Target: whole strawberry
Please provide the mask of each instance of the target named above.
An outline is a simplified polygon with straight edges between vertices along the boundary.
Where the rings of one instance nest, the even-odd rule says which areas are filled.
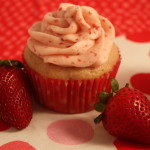
[[[99,94],[99,97],[100,101],[96,104],[95,105],[95,109],[102,113],[94,120],[96,124],[102,120],[103,125],[106,130],[112,135],[117,137],[142,143],[150,144],[150,101],[139,91],[138,90],[129,88],[127,84],[123,89],[118,90],[119,87],[117,81],[114,79],[112,79],[112,91],[116,93],[115,94],[111,93],[108,93],[104,92]]]
[[[23,69],[23,68],[22,64],[18,61],[11,60],[13,61],[3,60],[5,61],[0,61],[0,119],[1,119],[5,122],[17,128],[18,129],[22,129],[28,126],[29,122],[31,121],[32,115],[32,102],[31,98],[32,98],[30,90],[30,86],[29,81],[27,75]]]

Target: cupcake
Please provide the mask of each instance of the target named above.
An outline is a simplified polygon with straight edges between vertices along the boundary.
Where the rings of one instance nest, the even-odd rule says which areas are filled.
[[[111,88],[110,83],[111,78],[115,78],[120,62],[120,56],[119,51],[114,42],[115,34],[114,28],[110,21],[100,15],[91,7],[75,5],[66,3],[62,3],[57,11],[52,12],[45,14],[43,21],[40,21],[33,24],[29,30],[29,34],[30,36],[24,51],[24,63],[33,83],[35,91],[35,100],[44,106],[52,110],[63,113],[80,113],[92,110],[94,105],[97,101],[97,93],[103,91],[109,92]]]

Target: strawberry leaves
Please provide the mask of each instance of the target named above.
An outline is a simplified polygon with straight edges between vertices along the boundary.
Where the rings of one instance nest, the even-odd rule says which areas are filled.
[[[97,110],[99,112],[103,112],[105,109],[105,104],[101,102],[97,103],[94,105],[95,110]]]
[[[106,104],[108,100],[113,94],[114,93],[100,92],[102,93],[98,93],[99,102],[94,105],[94,109],[99,112],[101,112],[101,114],[96,118],[94,120],[95,123],[99,123],[102,119],[103,114],[106,106]]]
[[[113,93],[101,92],[102,93],[98,93],[99,102],[100,101],[101,101],[105,104],[106,104],[108,99],[113,95]]]
[[[8,60],[4,59],[6,60],[0,60],[0,65],[9,66],[13,66],[19,68],[23,68],[24,67],[22,63],[20,61],[16,60]]]
[[[112,92],[116,93],[119,89],[119,84],[116,79],[112,78],[111,82]]]
[[[94,121],[96,124],[100,122],[101,120],[102,122],[102,119],[105,109],[107,103],[109,99],[109,98],[113,96],[113,93],[117,92],[119,88],[119,85],[116,79],[113,78],[111,81],[112,92],[110,93],[104,92],[98,93],[98,100],[99,98],[98,104],[97,102],[94,106],[94,109],[99,112],[101,112],[101,114],[97,117],[94,119]]]

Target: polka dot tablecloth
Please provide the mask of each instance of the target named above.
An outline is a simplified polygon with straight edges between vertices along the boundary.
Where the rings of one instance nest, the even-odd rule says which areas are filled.
[[[124,86],[126,82],[130,82],[131,86],[140,90],[150,99],[150,1],[148,0],[105,0],[86,0],[82,1],[76,0],[27,0],[0,0],[0,59],[17,59],[22,60],[22,53],[27,41],[28,35],[27,30],[34,21],[41,20],[46,12],[52,11],[56,10],[61,2],[70,2],[75,4],[92,6],[102,15],[108,18],[114,24],[116,31],[116,37],[115,41],[120,49],[122,57],[122,62],[117,75],[117,78],[120,83],[120,86]],[[19,131],[11,127],[0,121],[0,150],[51,150],[49,149],[58,150],[92,150],[90,149],[99,150],[138,150],[150,149],[150,146],[143,145],[122,141],[113,137],[106,132],[101,124],[97,125],[93,124],[93,119],[98,115],[95,111],[79,114],[70,115],[57,113],[49,111],[36,104],[34,106],[34,112],[32,121],[26,129]]]

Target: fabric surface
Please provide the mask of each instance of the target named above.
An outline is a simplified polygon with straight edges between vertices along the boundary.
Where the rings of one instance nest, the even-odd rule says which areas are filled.
[[[115,41],[120,49],[122,57],[122,61],[117,77],[121,87],[125,85],[128,81],[135,88],[140,89],[150,99],[150,0],[113,0],[115,1],[107,0],[86,0],[82,1],[76,0],[22,0],[0,0],[0,59],[17,59],[22,60],[22,53],[28,37],[28,29],[34,22],[42,19],[45,13],[56,10],[61,2],[67,2],[81,5],[85,5],[93,7],[103,16],[109,19],[115,27],[116,31],[116,37]],[[150,149],[150,146],[142,145],[141,144],[122,141],[113,137],[106,132],[101,124],[97,125],[93,124],[93,119],[99,114],[95,111],[79,114],[69,115],[56,113],[48,110],[35,103],[34,109],[34,113],[32,121],[26,129],[19,131],[7,125],[0,121],[0,150],[48,150],[52,149],[57,150],[61,149],[64,150],[89,150],[93,149],[98,150],[100,149],[105,150],[127,150]]]

